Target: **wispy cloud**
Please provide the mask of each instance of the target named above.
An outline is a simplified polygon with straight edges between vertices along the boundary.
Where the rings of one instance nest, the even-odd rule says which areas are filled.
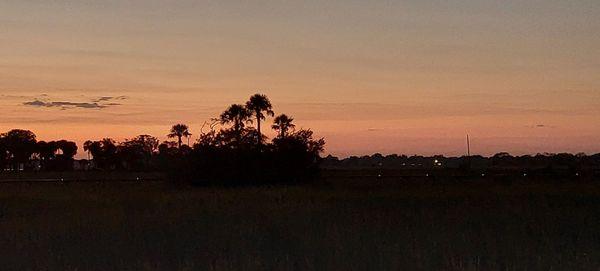
[[[127,96],[103,96],[92,100],[92,102],[98,103],[103,102],[114,100],[126,100],[127,98]]]
[[[35,96],[19,95],[12,95],[0,94],[0,98],[5,99],[30,99],[34,97]]]
[[[109,107],[122,105],[119,101],[127,100],[128,96],[110,96],[88,97],[83,96],[75,98],[77,101],[71,101],[74,99],[68,97],[56,98],[52,98],[45,94],[43,94],[36,97],[35,96],[31,97],[23,96],[19,98],[28,99],[21,104],[25,106],[45,108],[59,108],[63,110],[80,108],[78,109],[101,109]]]
[[[555,128],[555,126],[543,124],[537,124],[535,125],[530,125],[526,126],[526,127],[534,129],[540,129]]]
[[[64,109],[78,108],[91,109],[100,109],[108,107],[110,105],[107,105],[99,104],[95,102],[91,103],[83,102],[70,102],[66,101],[50,102],[46,102],[38,100],[33,100],[35,101],[25,102],[22,104],[27,106],[42,107],[56,107]]]

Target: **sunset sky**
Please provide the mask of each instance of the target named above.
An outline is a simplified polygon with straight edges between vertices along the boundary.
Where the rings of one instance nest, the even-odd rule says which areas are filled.
[[[300,127],[311,128],[328,142],[326,153],[341,156],[382,153],[462,155],[465,151],[465,134],[472,136],[472,152],[484,155],[505,151],[515,154],[546,152],[600,152],[600,0],[499,0],[312,1],[280,1],[36,0],[1,0],[0,5],[0,132],[15,128],[31,129],[44,141],[63,138],[78,141],[111,137],[120,140],[140,134],[152,134],[164,140],[170,125],[182,122],[190,125],[195,138],[204,122],[217,115],[231,103],[244,103],[251,94],[259,92],[269,96],[276,112],[292,115]]]

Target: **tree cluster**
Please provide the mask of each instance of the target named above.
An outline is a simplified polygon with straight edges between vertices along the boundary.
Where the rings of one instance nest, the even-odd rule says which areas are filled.
[[[163,145],[159,147],[162,161],[166,161],[166,167],[174,179],[191,181],[198,184],[247,184],[296,182],[308,180],[317,173],[320,154],[324,149],[325,143],[323,139],[315,139],[312,131],[307,129],[296,129],[293,118],[283,114],[275,116],[271,103],[265,95],[255,94],[244,104],[234,104],[229,107],[209,124],[210,131],[201,133],[196,143],[191,147],[179,144],[178,147]],[[270,141],[262,132],[262,125],[268,116],[274,117],[271,127],[278,135]],[[185,132],[181,131],[177,132],[172,131],[180,144],[181,135],[185,136]]]
[[[30,170],[49,170],[56,171],[73,170],[73,165],[74,157],[77,153],[78,148],[75,142],[63,140],[55,141],[37,141],[36,136],[33,132],[27,130],[16,129],[0,134],[0,169],[13,171]]]
[[[197,140],[190,145],[191,132],[186,124],[175,124],[167,136],[175,140],[162,142],[150,135],[142,135],[120,142],[110,138],[94,141],[86,141],[83,145],[83,149],[88,155],[88,159],[81,161],[79,169],[110,171],[165,171],[172,179],[187,181],[199,184],[244,184],[297,182],[310,179],[316,174],[325,143],[323,139],[316,139],[310,129],[296,129],[293,118],[284,114],[275,116],[271,103],[265,95],[255,94],[244,104],[233,104],[218,116],[203,126]],[[13,130],[0,136],[0,168],[7,170],[72,170],[77,149],[77,144],[64,140],[47,142],[37,141],[34,132],[23,130]],[[273,117],[271,127],[276,135],[271,141],[261,132],[267,117]]]
[[[156,157],[159,143],[158,139],[149,135],[140,135],[136,137],[119,143],[109,137],[98,141],[85,141],[83,148],[93,159],[93,164],[91,168],[103,170],[121,170],[144,171],[155,170],[159,168],[158,162]]]

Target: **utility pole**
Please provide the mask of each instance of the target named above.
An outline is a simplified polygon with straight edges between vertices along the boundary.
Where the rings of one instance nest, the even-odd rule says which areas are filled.
[[[470,157],[470,141],[468,133],[466,136],[467,148],[467,157]]]
[[[470,139],[468,134],[466,135],[467,155],[463,161],[464,165],[465,174],[470,174],[471,166],[471,159],[470,154],[471,156],[470,149]]]

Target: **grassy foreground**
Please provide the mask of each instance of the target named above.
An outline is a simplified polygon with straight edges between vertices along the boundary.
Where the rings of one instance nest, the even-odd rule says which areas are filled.
[[[451,184],[359,185],[343,185],[343,179],[327,185],[315,184],[307,186],[242,188],[203,188],[173,187],[161,182],[87,183],[0,183],[0,265],[2,270],[598,270],[600,263],[600,183],[511,184]]]

